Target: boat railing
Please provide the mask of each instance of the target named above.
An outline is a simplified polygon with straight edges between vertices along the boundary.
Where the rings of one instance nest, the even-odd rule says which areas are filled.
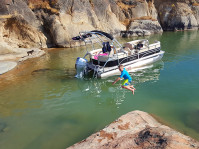
[[[125,60],[129,58],[128,54],[124,52],[124,53],[128,55],[123,59],[123,60],[119,62],[118,51],[116,50],[115,49],[118,61],[118,66]],[[102,68],[103,70],[104,73],[104,69],[109,61],[111,60],[110,56]],[[140,53],[139,52],[137,53],[138,59],[139,59],[143,57],[147,54],[148,54],[148,52],[140,57]],[[155,44],[151,46],[155,46],[155,48],[159,47],[159,42],[155,42],[157,43],[153,43]],[[150,49],[150,45],[148,45],[148,51]],[[122,49],[123,49],[123,48],[122,47]],[[98,63],[99,63],[99,62],[98,61]]]
[[[159,47],[159,42],[155,43],[155,44],[148,47],[148,49],[147,54],[146,52],[143,56],[142,54],[142,57],[139,58],[141,58],[150,53],[151,52],[148,52],[150,48],[150,47],[154,46],[155,48],[155,49]]]
[[[98,60],[98,66],[100,63],[99,58],[98,56],[97,62]],[[97,56],[98,55],[103,52],[102,51],[98,52]]]
[[[111,59],[110,56],[102,68],[103,70],[104,73],[104,69],[106,65]]]
[[[87,36],[85,38],[81,38],[85,43],[87,51],[88,53],[88,49],[87,44],[91,44],[92,46],[93,51],[95,49],[94,44],[97,43],[102,47],[103,47],[102,44],[103,42],[107,41],[111,42],[109,43],[115,46],[113,46],[117,56],[118,61],[118,65],[119,65],[119,61],[118,52],[119,51],[115,50],[118,46],[121,49],[123,49],[122,45],[114,38],[113,39],[112,35],[110,35],[104,32],[98,31],[94,30],[96,31],[86,31],[78,33],[80,34],[80,38],[81,37]],[[105,41],[103,37],[107,38],[106,39]],[[108,60],[106,63],[107,65]],[[92,35],[94,36],[89,36]],[[99,65],[99,60],[98,63]]]
[[[129,57],[128,56],[122,60],[119,64],[119,65],[122,64],[123,61],[127,59],[127,61]]]
[[[142,58],[146,55],[150,53],[151,52],[148,52],[146,53],[139,58]]]
[[[160,46],[160,42],[158,41],[156,41],[156,42],[148,46],[150,47],[155,46],[156,49],[158,45],[159,46]]]

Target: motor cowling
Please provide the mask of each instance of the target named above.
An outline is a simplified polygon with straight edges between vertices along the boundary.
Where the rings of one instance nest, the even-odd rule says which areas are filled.
[[[76,62],[75,66],[76,70],[77,73],[75,77],[78,78],[82,78],[84,74],[87,64],[88,61],[86,61],[88,60],[80,57],[78,57],[76,61]]]

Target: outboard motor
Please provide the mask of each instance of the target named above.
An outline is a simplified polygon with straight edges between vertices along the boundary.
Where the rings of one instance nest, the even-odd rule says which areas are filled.
[[[86,67],[87,63],[87,59],[82,58],[78,57],[76,61],[76,62],[75,66],[76,70],[77,73],[75,77],[78,78],[82,78],[84,74]]]

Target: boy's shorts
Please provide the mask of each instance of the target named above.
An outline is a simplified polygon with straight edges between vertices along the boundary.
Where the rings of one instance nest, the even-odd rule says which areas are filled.
[[[126,86],[131,85],[131,81],[130,81],[127,79],[125,79],[122,84],[122,86]]]

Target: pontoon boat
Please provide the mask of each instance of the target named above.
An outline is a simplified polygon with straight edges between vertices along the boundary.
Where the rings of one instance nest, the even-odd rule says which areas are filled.
[[[84,41],[87,49],[87,52],[83,58],[78,57],[76,61],[76,67],[77,73],[76,77],[81,77],[89,72],[92,72],[93,76],[96,77],[101,77],[101,78],[105,77],[112,76],[119,73],[118,65],[122,64],[127,70],[135,69],[136,68],[155,62],[159,60],[163,57],[164,53],[164,51],[160,50],[161,48],[160,42],[156,41],[155,43],[149,44],[148,40],[144,39],[131,41],[126,43],[122,45],[111,35],[107,33],[101,31],[93,30],[95,31],[81,32],[80,31],[80,35],[73,38],[73,40],[77,40]],[[91,48],[90,52],[88,49],[89,45]],[[88,57],[87,59],[85,58]]]

